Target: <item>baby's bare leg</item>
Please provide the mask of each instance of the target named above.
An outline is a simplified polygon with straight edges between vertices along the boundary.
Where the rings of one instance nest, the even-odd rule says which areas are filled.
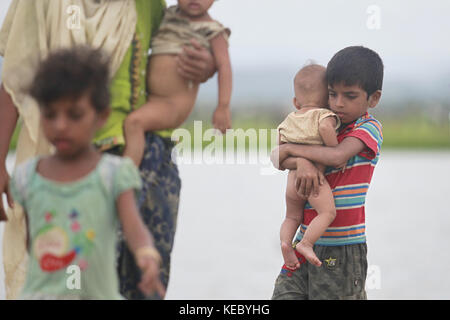
[[[181,125],[189,115],[195,102],[196,92],[193,91],[191,95],[180,95],[168,98],[164,97],[150,96],[148,102],[140,108],[130,114],[126,119],[124,123],[124,133],[126,144],[124,152],[124,156],[130,157],[138,167],[139,166],[143,156],[145,144],[145,132],[152,131],[175,128]]]
[[[288,180],[286,190],[286,217],[281,226],[280,235],[282,253],[286,266],[291,269],[296,269],[300,267],[300,264],[295,254],[292,244],[293,239],[297,230],[303,219],[303,210],[305,202],[296,194],[295,182],[296,174],[294,170],[291,170],[288,175]]]
[[[185,79],[181,78],[176,70],[177,66],[175,56],[171,55],[157,55],[150,58],[147,82],[151,93],[146,104],[129,115],[124,122],[124,132],[126,143],[124,155],[130,157],[138,167],[142,159],[145,142],[145,132],[152,131],[176,128],[182,124],[190,114],[195,103],[198,90],[198,84],[190,84]]]
[[[297,251],[304,255],[307,260],[314,265],[320,266],[321,262],[314,253],[313,248],[314,243],[320,238],[334,219],[336,215],[336,211],[333,194],[329,185],[325,180],[325,183],[319,187],[319,193],[318,197],[310,196],[308,200],[311,206],[317,211],[318,215],[311,221],[300,243],[298,243],[296,247]]]

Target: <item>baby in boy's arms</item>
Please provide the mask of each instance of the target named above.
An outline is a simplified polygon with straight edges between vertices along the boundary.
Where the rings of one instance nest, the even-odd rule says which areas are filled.
[[[381,124],[368,113],[369,109],[376,107],[381,97],[384,69],[382,60],[378,54],[372,50],[361,46],[351,46],[343,49],[336,53],[327,65],[326,76],[328,87],[328,103],[331,109],[339,118],[342,124],[339,129],[337,136],[339,143],[335,147],[287,143],[281,145],[272,152],[272,161],[276,167],[282,169],[296,170],[297,192],[303,198],[313,199],[311,192],[316,193],[321,181],[326,180],[332,190],[336,209],[336,216],[325,232],[314,245],[314,252],[323,264],[320,268],[306,262],[303,255],[295,251],[301,265],[296,271],[283,266],[275,284],[272,299],[312,300],[321,299],[366,299],[365,284],[367,273],[367,246],[365,232],[366,228],[365,217],[366,213],[365,201],[374,170],[379,158],[383,138]],[[317,210],[306,203],[303,213],[303,220],[296,237],[295,242],[301,241],[313,222],[317,219]],[[323,175],[312,162],[319,163],[327,166]],[[345,170],[335,169],[345,165]]]
[[[197,43],[212,51],[218,71],[219,96],[218,104],[213,116],[213,125],[223,133],[231,127],[231,120],[230,103],[232,87],[232,73],[227,41],[231,31],[211,18],[208,11],[215,0],[178,0],[178,5],[170,7],[166,10],[165,15],[160,27],[151,44],[152,50],[149,62],[148,80],[149,95],[147,103],[127,117],[124,124],[124,131],[126,142],[124,156],[130,157],[138,167],[142,161],[144,146],[144,132],[176,128],[184,122],[191,112],[196,100],[199,84],[184,80],[177,70],[177,55],[182,52],[183,47],[191,45],[191,40],[195,39]]]
[[[297,110],[289,114],[285,120],[278,126],[279,138],[279,143],[316,144],[330,146],[336,146],[338,142],[336,135],[336,130],[340,125],[340,120],[328,107],[328,88],[326,78],[326,68],[315,63],[304,67],[295,75],[294,86],[295,95],[293,103]],[[336,212],[333,195],[327,182],[320,186],[318,197],[312,196],[308,198],[309,203],[316,209],[318,215],[310,224],[302,240],[296,245],[295,249],[314,265],[318,266],[322,264],[313,251],[313,245],[335,218]],[[286,190],[286,217],[281,226],[280,235],[282,252],[286,267],[292,269],[297,269],[300,265],[297,257],[292,248],[292,243],[295,233],[302,222],[303,216],[303,211],[306,201],[297,194],[295,170],[291,170],[288,175],[288,180]],[[317,168],[323,172],[326,166],[316,163]]]

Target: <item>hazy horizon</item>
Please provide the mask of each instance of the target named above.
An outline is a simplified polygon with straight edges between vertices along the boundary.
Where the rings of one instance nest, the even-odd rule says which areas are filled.
[[[264,101],[281,99],[283,103],[290,102],[292,95],[292,77],[298,69],[311,59],[325,66],[335,52],[349,45],[363,45],[377,51],[383,59],[385,67],[385,76],[383,92],[383,100],[414,99],[429,99],[450,102],[450,43],[440,36],[444,30],[450,30],[450,20],[447,15],[450,10],[450,1],[442,0],[425,1],[387,0],[368,1],[364,0],[323,0],[319,2],[310,2],[298,0],[247,0],[238,2],[234,0],[221,0],[215,2],[209,14],[232,30],[230,41],[230,53],[234,72],[233,101],[256,100]],[[199,101],[214,99],[217,93],[216,78],[201,86]],[[0,1],[0,22],[2,22],[11,1]],[[166,0],[168,5],[176,4],[176,0]]]

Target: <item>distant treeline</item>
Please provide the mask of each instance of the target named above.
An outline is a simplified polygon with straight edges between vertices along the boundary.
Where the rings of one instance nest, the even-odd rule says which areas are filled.
[[[376,108],[369,110],[369,112],[382,123],[383,131],[383,148],[437,149],[450,149],[450,103],[434,102],[424,102],[413,101],[406,102],[401,105],[391,105],[381,104]],[[233,129],[242,128],[244,131],[250,129],[276,129],[278,125],[290,111],[294,110],[290,108],[281,108],[278,106],[269,107],[265,106],[260,108],[250,107],[233,109]],[[211,120],[213,109],[205,112],[205,108],[198,108],[189,118],[182,127],[187,129],[193,133],[193,128],[194,120],[199,120],[204,122],[203,129],[211,128]]]
[[[368,111],[382,123],[384,140],[382,148],[435,149],[450,149],[450,103],[434,102],[423,102],[413,101],[394,106],[383,104],[376,108]],[[227,137],[234,142],[234,148],[242,148],[251,149],[257,147],[270,148],[277,142],[270,138],[270,132],[277,127],[287,114],[294,110],[287,106],[260,104],[258,107],[246,105],[233,106],[232,113],[234,132],[244,136],[243,140],[238,137]],[[220,141],[210,135],[204,135],[205,131],[212,128],[211,120],[215,105],[202,105],[197,107],[181,127],[193,137],[198,134],[198,122],[197,123],[197,131],[193,130],[195,121],[200,121],[202,133],[201,142],[194,143],[194,139],[190,139],[193,148],[206,147],[213,142],[220,144],[225,143],[226,137],[221,137]],[[16,129],[11,145],[11,149],[15,149],[18,133]],[[257,144],[253,143],[255,134],[257,138]],[[264,131],[265,136],[258,136]]]

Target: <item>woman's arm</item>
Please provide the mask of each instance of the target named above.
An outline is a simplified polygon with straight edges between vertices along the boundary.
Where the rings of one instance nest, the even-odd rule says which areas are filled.
[[[7,197],[8,206],[13,207],[13,199],[9,189],[9,176],[6,169],[6,160],[12,136],[17,123],[17,120],[19,116],[16,108],[11,98],[2,85],[0,87],[0,199],[4,192]],[[1,200],[0,202],[0,221],[7,220],[6,215],[6,211]]]

